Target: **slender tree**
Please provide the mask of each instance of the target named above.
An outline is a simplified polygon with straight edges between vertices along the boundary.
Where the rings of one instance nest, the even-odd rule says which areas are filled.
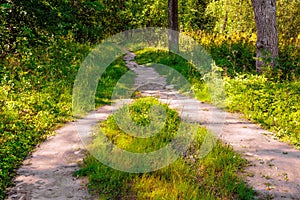
[[[256,48],[257,54],[256,59],[256,70],[259,72],[263,72],[262,67],[270,65],[275,69],[276,63],[276,59],[278,56],[278,35],[276,19],[276,0],[252,0],[252,2],[256,24],[257,34],[257,39]]]
[[[226,3],[225,9],[225,13],[222,27],[222,31],[220,32],[224,33],[226,29],[228,18],[228,10],[229,4],[228,0],[226,0],[225,5]]]
[[[178,23],[178,0],[168,0],[168,26],[170,30],[169,33],[169,51],[172,50],[176,52],[179,50],[179,44]]]

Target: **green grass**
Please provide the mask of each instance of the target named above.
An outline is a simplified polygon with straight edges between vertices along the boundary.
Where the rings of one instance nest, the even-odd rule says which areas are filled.
[[[168,51],[152,49],[151,48],[149,49],[145,49],[135,52],[137,56],[136,55],[136,60],[138,64],[143,65],[149,65],[154,63],[159,64],[160,64],[171,67],[177,71],[181,74],[188,80],[193,83],[194,82],[198,82],[201,77],[198,71],[193,66],[193,65],[183,58],[173,53],[169,53]],[[158,72],[162,73],[162,75],[166,75],[163,73],[170,72],[167,70],[163,70],[158,67],[160,66],[154,66]],[[170,79],[168,80],[172,85],[177,80],[175,80]],[[168,77],[171,78],[172,76]]]
[[[120,79],[124,74],[128,72],[128,73],[126,77],[130,83],[128,84],[133,84],[134,82],[134,77],[135,75],[131,72],[129,70],[125,65],[125,61],[123,61],[123,56],[121,56],[121,57],[117,59],[107,67],[105,71],[102,75],[97,87],[95,97],[95,106],[98,107],[102,105],[108,104],[112,102],[112,95],[114,91],[116,85]]]
[[[300,81],[274,81],[262,75],[261,76],[255,75],[242,75],[232,79],[226,78],[227,106],[229,110],[234,111],[242,112],[247,118],[259,123],[272,131],[274,131],[276,136],[282,140],[292,144],[299,149],[300,145]]]
[[[72,84],[80,64],[82,58],[88,50],[88,46],[79,44],[75,42],[58,39],[47,49],[40,47],[34,49],[28,50],[28,54],[18,55],[10,55],[4,60],[0,69],[0,76],[1,80],[0,85],[0,160],[0,199],[4,198],[6,188],[11,185],[11,181],[15,174],[16,168],[21,164],[23,160],[34,148],[39,143],[45,139],[48,135],[53,134],[54,129],[64,122],[72,120],[71,106]]]
[[[12,55],[7,57],[0,65],[0,133],[0,199],[4,199],[5,195],[5,189],[12,184],[11,180],[15,175],[16,170],[20,165],[24,159],[35,147],[38,144],[46,139],[48,135],[54,134],[54,130],[63,123],[69,121],[73,120],[72,113],[72,88],[76,74],[84,58],[92,47],[88,45],[79,43],[69,39],[59,37],[54,40],[52,45],[47,48],[38,47],[30,49],[22,55]],[[107,69],[100,80],[97,90],[96,106],[102,105],[109,102],[113,90],[113,86],[127,70],[122,59],[118,59],[111,65]]]
[[[246,165],[246,161],[233,151],[229,146],[217,141],[215,146],[209,154],[204,159],[200,159],[198,153],[205,136],[210,133],[204,128],[197,127],[195,139],[184,154],[179,157],[175,162],[167,166],[156,171],[144,173],[131,173],[119,171],[103,164],[96,159],[91,155],[85,158],[83,166],[75,175],[88,176],[90,181],[89,186],[91,192],[99,195],[99,199],[253,199],[253,191],[246,186],[237,173]],[[129,112],[134,122],[142,126],[149,125],[150,113],[151,106],[163,106],[166,110],[166,122],[164,127],[156,135],[149,138],[137,138],[129,135],[130,130],[124,133],[117,124],[115,119],[120,113],[116,112],[105,121],[100,124],[102,132],[118,147],[131,152],[151,152],[165,146],[176,135],[179,123],[187,123],[180,120],[176,111],[170,109],[164,104],[160,104],[155,98],[142,98],[137,100],[129,106]],[[101,143],[98,142],[96,133],[96,138],[91,147],[96,149]],[[115,151],[112,148],[111,152]]]

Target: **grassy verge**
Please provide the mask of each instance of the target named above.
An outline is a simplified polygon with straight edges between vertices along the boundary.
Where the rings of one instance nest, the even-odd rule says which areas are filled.
[[[296,147],[300,147],[300,111],[300,94],[299,81],[295,76],[292,81],[284,80],[274,77],[268,77],[264,75],[253,75],[246,73],[243,75],[237,75],[233,78],[224,75],[225,90],[227,95],[226,104],[228,111],[242,112],[248,119],[250,119],[262,125],[269,130],[274,131],[277,137],[287,142],[292,144]],[[173,54],[170,55],[166,52],[149,49],[137,52],[137,62],[145,64],[148,63],[158,63],[165,64],[175,69],[190,81],[197,98],[202,101],[210,102],[210,96],[206,87],[200,76],[192,66],[185,60]]]
[[[130,79],[131,76],[134,84],[134,74],[130,72],[128,68],[125,65],[125,61],[123,61],[123,57],[121,57],[117,59],[107,67],[100,80],[97,87],[95,97],[95,106],[98,107],[102,105],[108,104],[111,103],[113,93],[117,83],[124,74],[128,72],[127,76],[126,74],[126,79]]]
[[[6,57],[1,64],[0,71],[1,80],[0,85],[0,156],[1,160],[0,165],[0,199],[4,198],[6,188],[11,185],[11,180],[15,174],[15,170],[22,162],[25,157],[34,149],[35,145],[44,140],[49,134],[53,134],[53,130],[61,123],[71,120],[71,104],[72,84],[82,59],[89,49],[88,45],[82,45],[78,43],[62,39],[53,40],[53,45],[47,48],[39,47],[27,50],[21,55],[17,54]]]
[[[153,172],[138,174],[124,172],[113,169],[103,164],[92,156],[88,156],[84,161],[82,168],[75,174],[80,175],[88,176],[90,181],[89,186],[90,190],[100,196],[100,199],[253,199],[253,194],[252,190],[248,188],[238,176],[238,172],[245,166],[246,162],[228,146],[218,141],[213,149],[204,159],[200,159],[197,155],[205,136],[209,134],[206,129],[198,127],[194,142],[189,147],[188,151],[173,163],[168,166]],[[180,120],[176,111],[170,109],[165,105],[160,104],[155,98],[141,98],[129,106],[130,114],[134,122],[145,127],[150,124],[150,107],[161,105],[166,109],[166,120],[165,125],[156,135],[146,139],[130,136],[128,132],[124,133],[116,122],[115,117],[116,113],[100,124],[101,130],[112,142],[120,148],[128,151],[141,153],[144,152],[151,152],[165,146],[176,134],[179,123],[187,123]],[[97,147],[102,143],[97,143],[97,133],[96,138],[92,146]],[[114,152],[113,148],[110,152]]]
[[[22,55],[17,54],[8,56],[0,65],[0,150],[0,199],[4,199],[6,187],[11,186],[11,180],[15,175],[15,171],[29,153],[33,150],[36,145],[44,140],[49,135],[53,134],[53,130],[65,122],[73,120],[72,115],[72,88],[76,74],[84,58],[92,47],[87,44],[81,44],[69,38],[62,38],[60,37],[52,40],[52,45],[47,48],[39,47],[34,48],[24,51]],[[127,70],[121,59],[115,61],[112,65],[108,67],[106,72],[101,78],[97,92],[96,105],[98,106],[108,102],[110,98],[114,85]]]
[[[243,113],[247,118],[259,123],[274,132],[277,137],[284,141],[292,144],[299,149],[300,145],[300,85],[299,81],[290,82],[290,81],[275,82],[264,76],[252,75],[242,75],[232,79],[228,78],[225,79],[226,83],[227,99],[227,106],[230,111],[237,111]]]

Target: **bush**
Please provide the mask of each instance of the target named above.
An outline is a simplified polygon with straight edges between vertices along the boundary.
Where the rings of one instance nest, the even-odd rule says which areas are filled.
[[[276,82],[269,79],[264,76],[252,75],[240,75],[233,79],[226,78],[227,106],[231,111],[238,111],[243,113],[248,118],[258,122],[267,128],[275,132],[277,137],[285,141],[287,141],[293,144],[297,147],[300,147],[300,103],[299,105],[300,97],[300,86],[299,81],[291,82],[286,81]]]
[[[223,68],[225,75],[233,77],[240,73],[249,73],[256,74],[255,66],[256,48],[255,50],[256,38],[256,34],[240,33],[234,33],[230,35],[223,34],[219,33],[208,33],[204,31],[198,31],[196,32],[191,32],[185,33],[192,37],[200,43],[210,54],[218,66]],[[298,56],[300,52],[300,36],[297,38],[292,38],[286,39],[280,35],[279,40],[279,54],[278,63],[276,69],[272,72],[272,76],[276,77],[279,79],[285,79],[292,80],[300,75],[300,57]]]

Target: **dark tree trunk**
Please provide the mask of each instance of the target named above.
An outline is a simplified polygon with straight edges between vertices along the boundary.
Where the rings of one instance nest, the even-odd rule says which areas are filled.
[[[226,10],[225,14],[222,27],[222,31],[220,32],[225,33],[226,28],[227,24],[228,17],[228,13]]]
[[[252,2],[256,24],[257,34],[257,39],[256,48],[257,54],[256,59],[256,70],[261,73],[263,71],[262,67],[269,66],[275,68],[276,64],[276,59],[278,56],[278,35],[276,19],[276,0],[252,0]]]
[[[228,19],[228,10],[229,4],[228,0],[226,2],[225,14],[224,18],[221,32],[224,33],[225,33],[226,28]]]
[[[178,0],[168,0],[168,25],[170,30],[174,30],[173,31],[169,31],[169,51],[173,51],[178,52],[179,48],[178,41],[179,37],[178,30]]]

